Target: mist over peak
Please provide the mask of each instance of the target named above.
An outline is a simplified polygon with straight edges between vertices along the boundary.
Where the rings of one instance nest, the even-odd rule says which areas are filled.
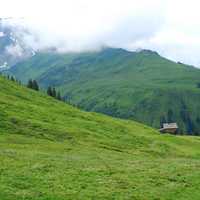
[[[79,0],[70,1],[66,0],[61,0],[57,1],[53,0],[47,4],[47,0],[41,1],[37,0],[28,2],[24,0],[19,0],[24,7],[19,7],[19,3],[8,0],[4,2],[0,10],[1,16],[0,23],[13,30],[14,35],[18,38],[18,44],[12,48],[8,48],[8,53],[18,56],[23,56],[23,49],[31,49],[31,52],[53,50],[59,53],[91,51],[99,50],[107,46],[115,48],[121,48],[132,51],[136,51],[139,49],[147,49],[158,52],[160,55],[170,59],[194,65],[198,67],[200,64],[199,54],[200,48],[200,40],[199,36],[200,30],[200,15],[198,11],[199,3],[193,0],[189,2],[177,0],[176,2],[169,0],[156,0],[151,2],[142,0],[139,2],[135,0],[123,0],[116,1],[112,0],[106,1],[87,0],[83,2]],[[4,33],[0,30],[0,39]],[[179,10],[179,14],[177,16],[177,10]],[[187,11],[192,9],[192,13]],[[13,9],[10,8],[11,3]]]
[[[20,35],[20,38],[26,47],[28,47],[36,51],[41,51],[51,49],[53,49],[60,53],[73,52],[78,52],[99,50],[106,46],[117,48],[121,48],[133,50],[135,49],[134,44],[139,40],[145,40],[152,37],[161,28],[164,18],[162,17],[154,19],[154,13],[158,13],[163,9],[163,5],[156,0],[154,3],[147,3],[142,0],[140,4],[131,3],[133,1],[126,0],[122,6],[121,2],[112,1],[107,2],[103,1],[99,3],[88,0],[83,3],[77,5],[77,1],[73,2],[67,2],[65,7],[64,1],[59,4],[55,2],[46,9],[45,17],[38,18],[40,15],[40,8],[37,9],[37,14],[30,11],[30,16],[27,16],[18,18],[10,17],[1,19],[2,24],[14,30],[15,34]]]

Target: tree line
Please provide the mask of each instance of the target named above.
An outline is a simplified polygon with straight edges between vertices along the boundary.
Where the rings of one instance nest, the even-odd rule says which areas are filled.
[[[34,90],[39,91],[39,86],[36,80],[29,79],[28,84],[27,82],[27,87]]]
[[[0,74],[1,76],[11,81],[18,83],[20,85],[22,85],[21,81],[15,78],[14,76],[10,75],[3,75],[1,72]]]
[[[63,100],[59,91],[56,91],[55,87],[53,87],[49,86],[47,90],[47,94],[50,96],[55,98],[61,101]]]
[[[56,91],[56,88],[51,86],[50,85],[47,89],[46,93],[48,93],[46,94],[58,100],[62,101],[63,99],[61,96],[61,95],[60,91]],[[27,82],[27,87],[34,90],[39,91],[40,89],[39,85],[36,80],[29,79],[28,84]]]
[[[49,86],[46,91],[47,95],[48,95],[58,100],[63,101],[64,101],[64,99],[61,95],[60,91],[57,91],[55,87]],[[40,91],[40,89],[39,85],[37,81],[33,79],[29,79],[26,85],[27,88],[32,89],[36,91]],[[20,85],[22,85],[21,81],[20,81],[13,76],[11,75],[5,75],[0,72],[0,75],[5,78],[11,81],[18,83]]]

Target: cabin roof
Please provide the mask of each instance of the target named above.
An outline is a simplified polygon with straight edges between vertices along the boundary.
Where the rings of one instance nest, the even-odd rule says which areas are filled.
[[[178,127],[177,123],[164,123],[163,125],[163,129],[178,129]]]

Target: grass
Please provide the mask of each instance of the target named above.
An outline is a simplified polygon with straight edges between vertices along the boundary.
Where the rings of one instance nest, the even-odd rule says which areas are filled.
[[[93,199],[152,200],[160,199],[167,200],[177,199],[184,200],[192,199],[196,200],[200,198],[199,190],[200,188],[200,153],[199,151],[200,139],[196,137],[161,135],[154,129],[132,121],[116,119],[103,115],[95,113],[85,112],[55,100],[41,93],[30,90],[16,84],[10,81],[0,78],[0,200],[20,200],[24,199],[29,200],[68,200],[73,199],[88,200]]]
[[[25,82],[30,78],[37,79],[42,87],[46,89],[49,85],[56,86],[66,97],[68,102],[88,111],[92,111],[99,112],[113,116],[123,118],[136,120],[159,129],[162,118],[166,121],[174,121],[178,123],[180,128],[181,133],[200,134],[200,128],[199,124],[200,118],[200,113],[197,111],[200,110],[200,89],[196,87],[200,80],[200,70],[193,67],[182,64],[175,63],[160,56],[155,52],[146,50],[139,52],[129,52],[122,49],[105,49],[99,52],[95,52],[75,54],[53,54],[45,53],[37,54],[30,59],[18,64],[9,71],[19,79]],[[173,111],[172,119],[169,119],[168,114],[169,110]]]

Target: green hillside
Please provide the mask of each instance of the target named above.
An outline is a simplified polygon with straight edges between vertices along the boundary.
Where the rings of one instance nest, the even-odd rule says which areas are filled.
[[[172,200],[174,199],[185,200],[191,199],[198,200],[200,197],[199,191],[200,187],[200,174],[199,170],[200,162],[200,155],[199,150],[200,140],[194,137],[161,135],[153,129],[135,122],[117,119],[94,113],[84,112],[56,100],[41,93],[27,89],[12,82],[0,77],[0,199],[3,200],[67,200],[74,199],[78,200],[93,199],[123,199],[152,200],[159,199]]]
[[[25,82],[30,78],[37,79],[42,87],[55,86],[66,96],[67,101],[89,111],[96,111],[122,118],[133,119],[154,127],[159,128],[161,123],[174,121],[178,123],[180,128],[180,133],[200,134],[200,88],[197,88],[197,85],[200,81],[200,70],[193,67],[178,63],[173,62],[162,57],[155,52],[144,50],[140,52],[129,52],[122,49],[113,49],[109,48],[98,52],[92,52],[76,54],[65,54],[43,53],[37,54],[30,59],[24,62],[18,64],[11,69],[10,73],[14,74],[18,78]]]

